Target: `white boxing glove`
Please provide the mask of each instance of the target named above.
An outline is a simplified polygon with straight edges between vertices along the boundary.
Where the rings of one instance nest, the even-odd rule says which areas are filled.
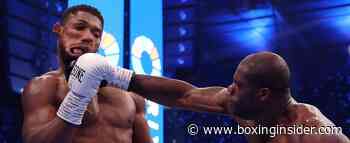
[[[74,66],[69,77],[68,83],[70,90],[65,98],[61,104],[57,112],[57,116],[66,121],[75,125],[81,125],[83,116],[93,96],[95,96],[97,93],[102,80],[106,80],[108,85],[114,86],[122,89],[127,90],[130,82],[133,75],[133,72],[124,68],[114,67],[109,63],[107,62],[105,58],[95,53],[87,53],[80,56]]]

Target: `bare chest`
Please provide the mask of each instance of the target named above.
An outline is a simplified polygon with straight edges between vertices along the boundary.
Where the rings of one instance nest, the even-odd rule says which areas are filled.
[[[104,87],[99,90],[98,94],[92,99],[91,103],[89,103],[87,111],[84,113],[83,124],[81,129],[94,127],[99,128],[105,126],[116,128],[132,128],[136,111],[136,106],[134,101],[132,97],[128,95],[128,93],[124,91],[114,88],[108,87]],[[65,95],[57,96],[57,106],[59,106],[65,97]],[[68,86],[67,89],[62,89],[68,91]]]

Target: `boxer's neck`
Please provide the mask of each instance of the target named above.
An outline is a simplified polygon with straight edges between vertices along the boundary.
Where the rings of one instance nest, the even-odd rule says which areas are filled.
[[[61,66],[60,71],[63,75],[66,80],[68,81],[69,76],[74,66],[75,61],[71,61],[70,63],[66,63],[62,65],[64,66]]]

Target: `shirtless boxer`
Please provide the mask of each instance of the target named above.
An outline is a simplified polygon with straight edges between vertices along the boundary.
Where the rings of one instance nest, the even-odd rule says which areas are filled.
[[[326,134],[320,135],[324,130],[315,134],[319,128],[327,126],[336,126],[328,119],[314,106],[307,104],[299,103],[293,99],[291,95],[289,82],[290,74],[289,68],[284,59],[276,54],[268,52],[263,52],[250,55],[243,59],[237,68],[233,78],[233,83],[226,88],[220,87],[197,88],[187,83],[179,81],[174,83],[169,80],[161,80],[157,78],[149,78],[147,81],[142,78],[137,78],[131,84],[131,90],[136,92],[147,98],[162,104],[172,107],[179,107],[192,110],[219,113],[229,115],[237,121],[241,127],[259,127],[257,126],[274,127],[280,126],[285,127],[301,126],[308,127],[314,127],[313,134],[306,130],[305,134],[281,134],[273,135],[269,134],[259,135],[246,135],[248,142],[253,143],[350,143],[349,139],[345,135],[341,133]],[[172,89],[166,88],[172,85],[176,85]],[[156,89],[161,89],[161,92],[153,91]],[[171,90],[172,92],[166,91]]]
[[[238,121],[241,126],[256,126],[259,124],[265,126],[281,125],[286,126],[298,124],[309,126],[320,127],[326,125],[333,125],[333,123],[326,118],[314,107],[310,105],[298,103],[291,97],[289,86],[289,70],[287,65],[281,57],[271,53],[260,53],[251,55],[244,59],[238,67],[234,76],[235,83],[226,88],[219,87],[197,88],[190,84],[183,81],[159,77],[155,77],[135,74],[125,69],[117,68],[111,66],[102,57],[92,53],[82,55],[78,53],[79,57],[68,80],[69,90],[60,94],[60,92],[56,93],[65,96],[64,101],[60,104],[56,104],[55,108],[51,108],[47,111],[33,110],[47,116],[43,119],[41,116],[29,118],[25,118],[24,137],[35,140],[39,137],[49,136],[47,139],[53,142],[59,139],[68,139],[73,136],[73,140],[83,138],[87,138],[83,142],[88,142],[94,139],[95,132],[91,134],[73,133],[72,125],[78,125],[78,129],[83,130],[87,127],[82,126],[84,114],[91,115],[85,112],[87,104],[92,101],[92,105],[96,105],[93,99],[97,97],[107,98],[107,96],[95,96],[100,85],[110,85],[135,92],[145,97],[166,105],[174,107],[181,107],[194,110],[221,113],[230,115]],[[266,135],[248,136],[248,140],[253,143],[268,142],[284,142],[282,143],[334,142],[345,143],[350,141],[343,134],[323,135],[277,135],[273,138],[269,138],[269,134]],[[24,94],[29,94],[24,97],[30,97],[30,94],[40,93],[47,90],[36,91],[35,87],[27,86]],[[102,125],[108,119],[113,120],[110,118],[98,116],[97,117],[103,118]],[[79,50],[73,49],[72,52],[85,53]],[[39,106],[33,100],[31,106]],[[108,124],[105,129],[109,128],[112,124]],[[41,120],[46,122],[38,122],[34,120]],[[100,109],[100,112],[106,111],[107,107],[104,110]],[[88,128],[86,132],[92,133]],[[33,112],[29,109],[28,113]],[[50,98],[44,101],[50,101]],[[104,136],[101,132],[99,135]],[[107,139],[102,137],[99,139]],[[62,133],[67,128],[69,129]],[[120,123],[116,121],[115,124]]]
[[[85,109],[81,113],[85,114],[81,121],[73,123],[64,120],[60,117],[67,108],[64,109],[62,101],[68,97],[70,90],[66,80],[72,71],[71,62],[75,60],[81,55],[85,53],[95,53],[100,43],[103,26],[103,18],[96,8],[84,5],[79,5],[67,9],[63,14],[62,21],[54,26],[54,31],[58,37],[58,49],[60,65],[58,70],[49,72],[39,77],[35,78],[28,83],[23,92],[22,101],[24,116],[22,135],[25,143],[147,143],[152,142],[148,132],[148,127],[144,117],[144,99],[136,94],[129,93],[113,87],[104,87],[91,93],[99,96],[93,96],[90,101],[86,102]],[[55,113],[62,110],[61,114]],[[64,105],[69,106],[69,104]]]

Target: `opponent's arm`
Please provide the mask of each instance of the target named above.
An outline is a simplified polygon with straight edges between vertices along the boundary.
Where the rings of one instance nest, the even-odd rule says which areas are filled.
[[[133,79],[130,84],[129,90],[134,92],[146,98],[161,104],[172,107],[178,107],[198,111],[209,112],[226,113],[225,106],[225,101],[228,97],[219,92],[225,92],[226,89],[222,87],[216,87],[198,88],[186,82],[179,80],[172,79],[163,77],[159,77],[144,75],[140,75],[136,74],[138,75],[134,75]]]
[[[134,74],[132,71],[118,67],[115,67],[110,64],[101,56],[97,54],[93,53],[88,53],[81,56],[78,60],[78,62],[81,60],[86,60],[89,65],[93,65],[94,77],[98,77],[96,81],[100,81],[105,80],[108,82],[102,85],[108,85],[120,88],[124,90],[128,90],[136,93],[146,98],[165,105],[173,107],[180,107],[199,111],[212,112],[226,113],[225,106],[225,102],[228,97],[226,95],[228,94],[220,94],[220,92],[225,92],[225,88],[219,87],[198,88],[184,81],[167,78],[144,75]]]

